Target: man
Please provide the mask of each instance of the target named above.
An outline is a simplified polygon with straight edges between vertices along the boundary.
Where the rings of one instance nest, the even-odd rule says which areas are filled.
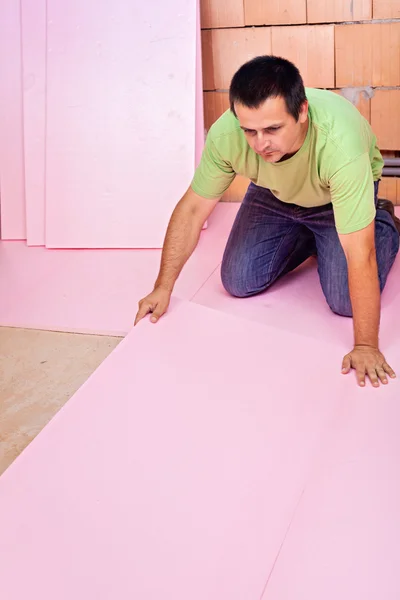
[[[238,297],[246,297],[265,291],[279,278],[313,255],[317,257],[321,286],[328,304],[334,313],[354,318],[354,348],[343,359],[342,372],[346,373],[355,368],[359,385],[364,386],[366,375],[376,387],[396,376],[379,349],[380,295],[399,249],[400,223],[390,202],[378,200],[377,196],[383,161],[370,125],[350,102],[330,91],[305,88],[298,69],[287,60],[272,56],[260,56],[246,63],[234,75],[230,88],[230,108],[210,128],[201,160],[190,187],[175,208],[167,230],[159,274],[153,291],[140,301],[135,323],[152,311],[151,321],[156,322],[167,309],[176,279],[197,244],[202,226],[237,173],[250,178],[251,182],[235,221],[225,250],[221,269],[222,283],[229,293]]]

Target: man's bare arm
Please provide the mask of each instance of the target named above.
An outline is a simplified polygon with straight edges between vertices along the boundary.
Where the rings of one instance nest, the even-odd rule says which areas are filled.
[[[198,195],[190,187],[176,206],[169,222],[163,246],[160,269],[153,291],[139,302],[139,308],[135,321],[135,326],[147,313],[152,312],[152,321],[156,322],[167,310],[175,283],[181,271],[197,245],[202,228],[218,202],[219,198],[210,200]]]
[[[197,245],[202,228],[205,222],[215,207],[219,199],[206,199],[198,195],[190,187],[178,203],[173,212],[169,223],[164,241],[159,274],[155,283],[155,287],[162,287],[171,291],[182,269]]]
[[[391,378],[396,376],[379,349],[380,299],[380,290],[375,245],[375,224],[373,221],[369,226],[357,232],[339,236],[347,260],[349,288],[353,314],[354,336],[354,349],[343,360],[343,372],[348,373],[352,366],[356,371],[359,385],[365,385],[365,374],[369,377],[374,386],[379,386],[379,380],[383,383],[387,383],[387,373]]]

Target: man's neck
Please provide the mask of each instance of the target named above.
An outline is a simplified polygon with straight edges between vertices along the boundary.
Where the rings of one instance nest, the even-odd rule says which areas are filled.
[[[301,129],[301,133],[299,137],[299,140],[296,145],[296,149],[292,152],[284,155],[278,162],[282,162],[287,160],[289,159],[293,156],[300,150],[304,143],[307,136],[309,124],[309,119],[308,116],[306,122],[302,125]]]

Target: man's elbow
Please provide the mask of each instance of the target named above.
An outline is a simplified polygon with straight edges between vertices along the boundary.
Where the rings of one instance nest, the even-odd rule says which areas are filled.
[[[348,265],[363,266],[374,265],[376,262],[376,251],[374,229],[374,223],[371,223],[369,226],[362,230],[348,234],[339,236],[340,240]]]
[[[354,250],[350,249],[345,250],[345,254],[349,270],[353,268],[359,270],[360,268],[365,269],[375,269],[377,264],[376,251],[375,246],[370,246],[372,247],[367,247],[355,249]]]

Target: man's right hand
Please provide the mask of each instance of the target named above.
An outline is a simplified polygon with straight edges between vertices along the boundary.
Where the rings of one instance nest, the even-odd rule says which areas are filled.
[[[149,313],[152,313],[151,322],[156,323],[159,319],[167,310],[169,305],[172,292],[167,289],[159,287],[156,287],[149,295],[139,301],[139,309],[136,316],[134,326]]]

